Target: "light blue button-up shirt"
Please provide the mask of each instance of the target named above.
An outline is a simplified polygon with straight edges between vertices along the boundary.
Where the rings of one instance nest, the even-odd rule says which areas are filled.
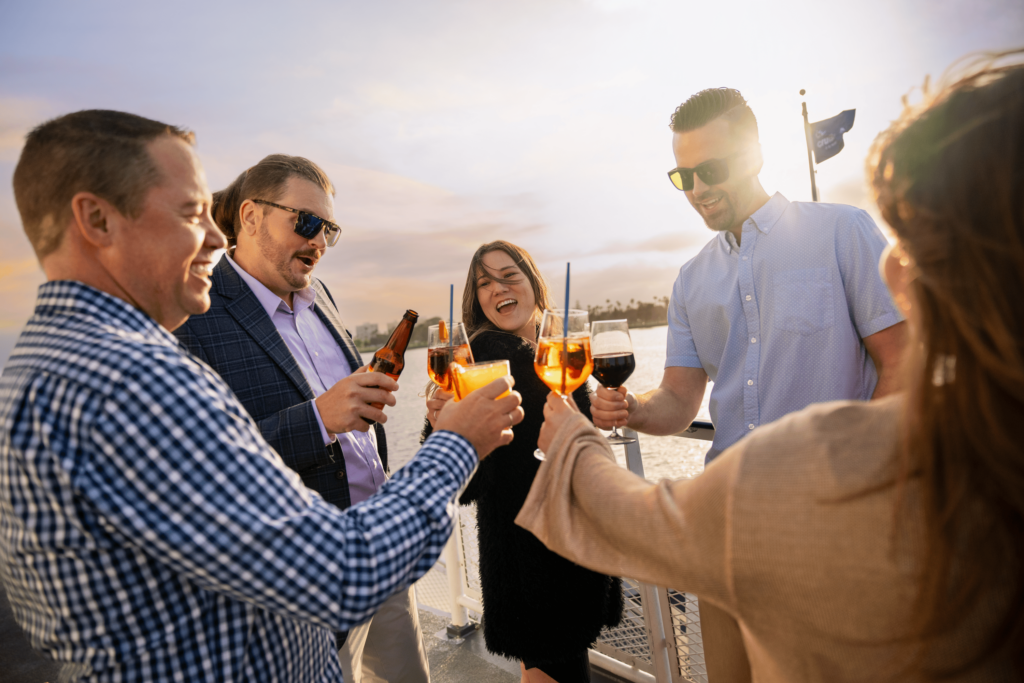
[[[790,202],[778,192],[743,224],[740,246],[730,232],[721,232],[681,269],[674,286],[668,313],[669,328],[666,367],[702,367],[714,383],[708,407],[717,432],[706,463],[756,428],[813,403],[844,399],[869,400],[877,382],[877,371],[861,340],[903,320],[879,275],[878,262],[888,242],[866,212],[846,205]]]
[[[337,382],[351,374],[349,363],[333,336],[312,308],[317,294],[311,286],[293,294],[294,310],[268,288],[243,269],[228,255],[228,261],[257,297],[291,352],[315,396],[320,396]],[[351,504],[355,505],[371,497],[387,480],[377,451],[375,430],[331,435],[327,432],[314,401],[313,409],[326,445],[337,439],[345,460]]]

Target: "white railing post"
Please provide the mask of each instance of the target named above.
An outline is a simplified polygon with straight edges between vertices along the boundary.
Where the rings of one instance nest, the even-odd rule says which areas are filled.
[[[461,510],[456,506],[454,518],[453,530],[444,551],[445,561],[445,570],[448,582],[452,624],[448,625],[446,631],[449,638],[460,639],[476,628],[470,623],[467,609],[463,604],[464,600],[463,579],[465,571],[465,564],[462,537]]]
[[[655,678],[658,683],[677,683],[681,678],[670,606],[668,600],[667,589],[640,582],[639,586],[641,600]],[[625,427],[622,434],[637,440],[624,446],[628,470],[644,478],[643,462],[636,431]]]

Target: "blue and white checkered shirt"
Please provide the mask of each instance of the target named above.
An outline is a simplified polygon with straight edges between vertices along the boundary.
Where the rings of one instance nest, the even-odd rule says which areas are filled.
[[[343,512],[306,488],[261,437],[256,426],[218,375],[182,349],[167,331],[125,302],[76,282],[58,281],[40,287],[36,308],[0,377],[0,556],[14,613],[35,647],[66,665],[62,677],[109,681],[341,681],[333,634],[364,622],[386,598],[427,572],[441,551],[451,531],[450,503],[477,460],[469,442],[449,431],[432,435],[419,454],[371,499]]]
[[[864,400],[872,397],[878,374],[862,340],[903,320],[880,277],[878,263],[887,241],[866,212],[846,205],[790,202],[778,192],[743,224],[739,246],[731,232],[721,232],[683,266],[674,286],[668,316],[669,328],[666,366],[703,368],[714,383],[708,407],[717,432],[706,463],[756,428],[813,403],[845,399]]]

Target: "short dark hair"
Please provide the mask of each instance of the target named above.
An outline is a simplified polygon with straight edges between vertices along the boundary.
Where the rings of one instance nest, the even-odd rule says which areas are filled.
[[[58,248],[71,217],[71,200],[78,192],[90,192],[107,201],[124,216],[137,217],[142,208],[147,191],[159,182],[160,174],[147,149],[148,143],[163,135],[171,135],[194,145],[195,136],[190,131],[129,113],[106,110],[84,110],[59,117],[41,124],[28,134],[13,176],[14,193],[24,230],[40,260]]]
[[[726,118],[732,131],[738,135],[758,140],[758,131],[756,119],[752,111],[739,91],[731,88],[712,88],[703,90],[691,96],[675,110],[671,118],[670,127],[674,132],[679,133],[695,130],[720,117]]]
[[[283,192],[286,182],[292,177],[298,177],[309,181],[319,186],[328,194],[335,196],[335,190],[326,173],[315,163],[303,157],[280,154],[271,154],[239,175],[228,187],[213,194],[212,214],[215,221],[227,238],[230,246],[237,244],[237,233],[240,210],[243,202],[248,199],[260,199],[268,201],[277,201]]]

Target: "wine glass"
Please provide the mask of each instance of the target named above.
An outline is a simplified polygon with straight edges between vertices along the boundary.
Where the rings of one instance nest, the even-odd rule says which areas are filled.
[[[608,389],[615,390],[622,386],[635,369],[635,360],[628,330],[627,320],[594,321],[591,327],[591,349],[593,360],[593,375],[601,385]],[[618,431],[617,426],[613,426],[612,433],[606,438],[609,443],[615,445],[634,443],[636,439],[621,435]]]
[[[467,337],[465,328],[462,322],[455,323],[450,338],[447,324],[443,320],[436,324],[428,327],[428,359],[427,368],[430,379],[439,387],[448,393],[455,393],[451,364],[466,366],[474,361]]]
[[[586,310],[545,310],[542,318],[534,364],[536,374],[551,390],[565,397],[586,382],[593,368],[590,345],[588,314]],[[544,453],[538,448],[533,455],[539,460],[544,460]]]

